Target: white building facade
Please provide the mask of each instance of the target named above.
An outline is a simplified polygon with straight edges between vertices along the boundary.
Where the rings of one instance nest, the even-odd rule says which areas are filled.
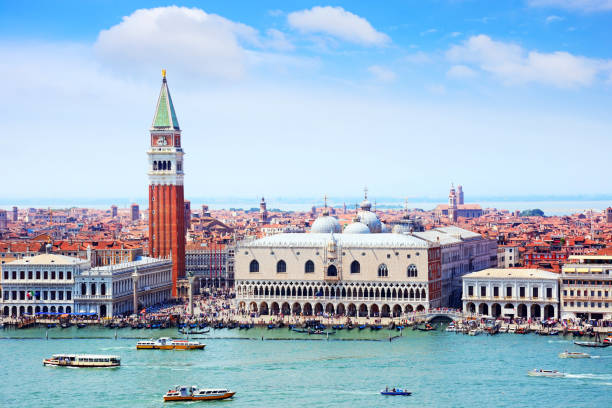
[[[612,320],[612,256],[602,256],[593,255],[589,256],[570,256],[567,263],[562,266],[561,283],[562,318],[566,319],[573,318]]]
[[[551,272],[535,269],[505,269],[492,268],[468,274],[463,277],[463,310],[469,313],[476,313],[487,316],[496,317],[516,317],[538,319],[559,318],[559,275]]]
[[[76,277],[74,299],[76,313],[94,313],[101,317],[137,313],[143,308],[156,304],[165,302],[171,298],[172,282],[172,260],[144,257],[136,261],[98,267],[84,271]]]
[[[73,304],[74,286],[75,278],[90,268],[89,261],[77,258],[52,254],[43,254],[13,261],[2,265],[1,283],[2,289],[2,315],[9,316],[34,315],[38,313],[72,313],[74,309]]]
[[[423,310],[441,306],[441,290],[440,245],[411,235],[383,233],[350,234],[332,232],[337,228],[330,223],[330,233],[280,234],[238,244],[235,254],[235,283],[238,308],[244,312],[258,313],[263,315],[272,314],[318,315],[323,313],[352,316],[399,316],[417,310]]]

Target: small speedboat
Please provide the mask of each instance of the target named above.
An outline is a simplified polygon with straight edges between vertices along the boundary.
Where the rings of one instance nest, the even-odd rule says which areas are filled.
[[[217,388],[205,389],[201,389],[196,386],[176,386],[175,388],[168,391],[163,397],[165,402],[172,401],[193,401],[216,400],[228,399],[234,396],[235,392],[228,389]]]
[[[611,344],[612,346],[612,336],[607,336],[609,337],[606,337],[603,341],[604,344]]]
[[[588,358],[592,357],[587,353],[577,352],[570,352],[566,351],[564,352],[559,354],[559,357],[562,358]]]
[[[385,389],[380,391],[381,396],[382,395],[393,396],[409,396],[413,393],[404,389],[396,388],[389,389],[387,388]]]
[[[528,371],[528,375],[531,376],[545,377],[558,378],[565,377],[565,373],[560,372],[556,370],[533,369],[533,370]]]
[[[445,330],[447,332],[454,332],[456,331],[456,327],[454,323],[455,322],[451,322],[447,327]]]

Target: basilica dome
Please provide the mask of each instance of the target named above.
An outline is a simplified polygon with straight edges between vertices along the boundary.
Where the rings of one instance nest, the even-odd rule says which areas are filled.
[[[344,230],[343,233],[348,234],[361,234],[370,233],[370,230],[368,226],[358,221],[355,221],[347,226]]]
[[[372,233],[380,233],[382,230],[382,224],[379,219],[375,213],[368,211],[361,211],[358,213],[359,221],[367,226]]]
[[[311,228],[311,233],[341,233],[341,226],[336,218],[328,215],[324,215],[317,218],[314,222]]]

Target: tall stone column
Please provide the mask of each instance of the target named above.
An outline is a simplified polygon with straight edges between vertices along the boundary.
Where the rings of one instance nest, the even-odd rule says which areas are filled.
[[[194,313],[193,300],[193,283],[195,279],[191,270],[188,274],[189,288],[188,287],[189,306],[188,308],[189,314],[193,315]]]
[[[137,268],[134,268],[134,273],[130,276],[132,277],[133,289],[133,312],[134,314],[138,314],[138,284],[139,276]]]

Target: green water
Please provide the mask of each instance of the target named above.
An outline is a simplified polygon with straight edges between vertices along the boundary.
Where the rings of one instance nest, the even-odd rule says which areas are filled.
[[[96,328],[79,330],[73,327],[69,329],[0,330],[0,407],[135,407],[189,406],[244,407],[377,407],[381,406],[450,407],[557,407],[612,407],[612,349],[579,349],[588,352],[595,358],[581,360],[559,359],[557,354],[566,350],[578,350],[570,338],[529,335],[466,336],[452,333],[404,331],[403,336],[390,342],[388,337],[399,335],[396,331],[343,331],[329,338],[292,333],[286,329],[217,330],[198,337],[208,345],[204,351],[135,350],[136,338],[167,336],[178,337],[175,330],[139,330],[121,329],[116,331]],[[115,354],[121,356],[122,366],[116,369],[79,369],[42,367],[42,359],[56,353],[86,353]],[[230,388],[238,392],[233,400],[190,403],[163,403],[162,396],[172,386],[180,384]],[[525,372],[536,367],[568,372],[568,377],[557,379],[528,377]],[[415,393],[409,397],[383,397],[377,392],[387,385],[406,387]],[[293,340],[272,340],[289,337]],[[370,341],[350,341],[363,338]]]

